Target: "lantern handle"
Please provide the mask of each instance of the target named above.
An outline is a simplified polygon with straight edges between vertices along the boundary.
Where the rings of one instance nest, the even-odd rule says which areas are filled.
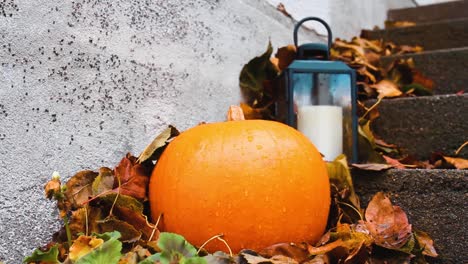
[[[316,17],[308,17],[301,20],[295,25],[294,30],[294,44],[297,48],[298,46],[298,31],[300,27],[304,22],[312,20],[320,22],[326,29],[327,30],[328,38],[328,50],[330,51],[332,43],[332,34],[331,30],[329,26],[323,19]]]

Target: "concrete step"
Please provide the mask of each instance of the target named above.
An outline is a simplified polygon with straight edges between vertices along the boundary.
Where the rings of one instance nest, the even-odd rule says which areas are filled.
[[[428,261],[432,263],[465,263],[468,259],[468,252],[466,248],[466,236],[468,232],[468,214],[467,210],[468,206],[467,192],[468,188],[468,170],[399,170],[395,169],[379,173],[373,172],[353,171],[354,185],[364,207],[375,193],[382,191],[388,194],[393,204],[401,207],[407,214],[410,222],[414,228],[427,232],[435,242],[435,247],[439,254],[439,258]]]
[[[464,47],[468,46],[468,18],[462,18],[460,19],[445,20],[437,22],[420,24],[412,27],[394,28],[382,30],[363,30],[361,34],[362,37],[370,39],[381,39],[385,41],[389,41],[401,45],[418,45],[423,46],[425,50],[449,49],[450,48]]]
[[[383,100],[378,107],[381,116],[375,120],[372,128],[375,134],[386,142],[395,144],[402,148],[404,153],[411,154],[420,159],[428,159],[432,152],[439,151],[452,156],[456,149],[468,140],[468,94],[461,95],[441,95],[421,97],[400,98]],[[461,155],[466,158],[468,157],[468,149],[464,148]],[[373,100],[365,103],[369,105],[374,104]]]
[[[430,51],[420,53],[382,57],[380,61],[383,67],[387,67],[396,60],[403,58],[413,58],[416,68],[426,76],[430,78],[434,81],[434,94],[449,94],[456,93],[462,90],[468,93],[468,76],[466,73],[466,69],[468,69],[468,47],[463,48],[447,49],[444,50]]]
[[[410,21],[418,23],[425,22],[436,21],[459,18],[468,17],[468,0],[464,0],[462,1],[456,1],[438,4],[429,5],[410,8],[397,9],[389,10],[387,14],[388,20],[393,21]]]

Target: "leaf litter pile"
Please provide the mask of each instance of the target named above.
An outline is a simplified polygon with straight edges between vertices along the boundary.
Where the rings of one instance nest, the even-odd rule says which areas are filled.
[[[288,243],[276,244],[257,252],[246,249],[234,255],[229,249],[229,242],[218,236],[211,238],[223,241],[226,245],[226,252],[208,252],[202,248],[196,248],[178,234],[161,232],[157,228],[160,219],[150,219],[148,200],[147,196],[149,179],[156,162],[166,146],[179,132],[173,127],[168,127],[146,148],[138,158],[127,154],[114,169],[103,167],[96,172],[87,170],[78,172],[62,185],[59,174],[55,172],[51,179],[45,186],[45,194],[48,199],[55,200],[64,225],[53,237],[52,241],[45,246],[34,251],[31,256],[25,258],[25,263],[71,263],[82,264],[119,263],[123,264],[178,263],[309,263],[408,263],[412,261],[419,263],[426,263],[425,257],[437,257],[431,238],[426,233],[413,229],[406,215],[400,207],[392,205],[391,201],[382,193],[376,193],[365,210],[361,208],[359,199],[354,190],[351,175],[344,155],[340,155],[335,161],[327,163],[332,193],[332,202],[328,222],[328,230],[317,244],[312,245],[307,243],[295,244]]]
[[[378,171],[393,168],[403,169],[410,168],[418,168],[431,169],[435,168],[454,169],[468,169],[468,160],[458,157],[462,150],[468,143],[467,141],[454,153],[449,155],[442,153],[433,153],[428,161],[417,160],[414,156],[404,154],[396,145],[387,143],[375,135],[372,130],[372,124],[380,115],[378,108],[383,99],[432,95],[434,87],[433,81],[416,69],[415,64],[412,58],[398,59],[387,65],[381,65],[381,57],[386,56],[422,52],[423,48],[419,46],[396,45],[392,43],[355,37],[350,41],[336,39],[331,48],[330,55],[332,60],[341,60],[356,71],[358,93],[359,137],[359,162],[365,164],[352,164],[355,168]],[[274,83],[283,70],[296,58],[296,48],[293,44],[279,48],[274,56],[272,44],[269,43],[266,51],[259,56],[252,59],[243,68],[240,75],[240,86],[244,101],[240,105],[244,112],[247,119],[269,119],[274,120],[274,105],[277,100]]]
[[[394,204],[382,193],[377,193],[371,200],[366,209],[361,207],[359,198],[354,191],[351,174],[344,154],[337,157],[335,161],[327,163],[331,186],[332,202],[326,232],[317,244],[312,245],[307,243],[296,244],[286,243],[272,245],[258,252],[246,249],[234,255],[229,249],[225,252],[208,252],[202,248],[196,248],[178,234],[159,232],[158,226],[159,219],[151,219],[147,195],[149,180],[155,164],[169,142],[180,133],[173,126],[166,128],[137,158],[128,153],[114,169],[102,167],[97,171],[80,171],[63,184],[57,172],[45,186],[46,198],[55,200],[64,226],[55,233],[51,242],[35,251],[25,259],[24,263],[122,263],[137,264],[160,263],[306,263],[312,264],[351,263],[427,263],[426,258],[438,257],[429,235],[412,227],[404,211]],[[371,130],[371,122],[379,116],[377,106],[383,98],[428,95],[432,93],[433,82],[416,70],[411,59],[396,61],[384,69],[379,66],[380,56],[422,51],[421,47],[400,46],[357,38],[349,42],[336,40],[331,51],[331,58],[344,61],[356,70],[360,102],[371,98],[376,101],[371,107],[360,103],[359,131],[360,135],[359,149],[366,155],[361,158],[366,164],[353,164],[357,169],[380,170],[391,168],[432,167],[444,167],[467,168],[466,160],[434,153],[430,164],[407,157],[395,158],[398,153],[397,146],[386,143],[374,136]],[[273,58],[273,49],[270,43],[266,52],[245,65],[240,75],[240,86],[245,101],[240,105],[247,119],[273,119],[271,110],[276,98],[272,89],[274,80],[295,58],[295,47],[291,45],[279,49]],[[223,241],[228,249],[230,244],[219,235],[209,240],[216,239]]]

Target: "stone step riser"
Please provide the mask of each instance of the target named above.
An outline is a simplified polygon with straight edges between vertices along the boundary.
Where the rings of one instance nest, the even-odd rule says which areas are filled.
[[[419,97],[391,99],[383,100],[378,107],[380,113],[380,117],[374,120],[372,128],[376,135],[388,143],[392,143],[402,148],[403,153],[410,154],[420,159],[428,159],[433,152],[441,152],[447,155],[453,155],[456,150],[468,139],[468,94],[461,95],[443,95]],[[461,153],[461,157],[468,157],[468,151],[465,147]],[[370,101],[366,103],[371,106],[374,101]]]
[[[468,187],[468,171],[458,170],[391,170],[381,173],[375,173],[359,171],[353,171],[353,178],[356,191],[361,198],[362,208],[366,205],[375,193],[382,191],[388,194],[393,204],[401,207],[407,214],[413,228],[427,232],[435,242],[435,247],[439,254],[439,258],[429,260],[430,263],[465,263],[468,258],[468,252],[465,248],[467,229],[468,214],[466,210],[468,203],[466,197],[466,191]]]
[[[412,8],[396,9],[388,11],[388,20],[393,21],[410,21],[418,23],[419,22],[427,22],[461,18],[468,17],[468,0],[462,1],[457,1],[431,5],[423,6]]]
[[[466,74],[466,69],[468,69],[468,47],[466,48],[452,49],[436,51],[424,52],[420,53],[395,56],[382,57],[380,61],[382,66],[386,68],[396,60],[401,59],[413,58],[416,69],[434,81],[434,94],[452,94],[461,91],[468,92],[468,74]]]
[[[383,30],[363,30],[361,36],[368,39],[379,39],[392,42],[399,45],[418,45],[423,46],[425,50],[433,50],[442,49],[459,48],[468,46],[468,18],[462,19],[446,20],[433,23],[427,23],[409,27],[399,28],[394,28]]]

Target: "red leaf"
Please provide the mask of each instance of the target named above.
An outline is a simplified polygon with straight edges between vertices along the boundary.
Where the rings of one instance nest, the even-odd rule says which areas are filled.
[[[122,159],[118,166],[114,169],[114,173],[117,180],[114,183],[114,191],[125,195],[131,196],[137,199],[142,200],[146,199],[147,195],[147,189],[148,183],[152,168],[145,163],[143,164],[137,164],[137,159],[129,154]]]
[[[401,163],[397,160],[384,155],[383,156],[383,157],[390,166],[391,164],[394,168],[401,169],[405,169],[406,167]]]

